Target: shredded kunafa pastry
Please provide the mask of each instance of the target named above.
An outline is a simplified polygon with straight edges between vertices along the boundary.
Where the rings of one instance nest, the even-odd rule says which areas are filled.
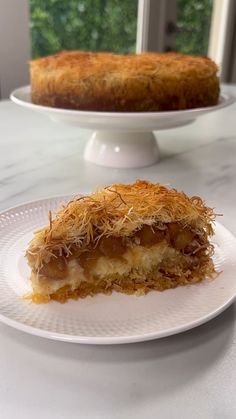
[[[196,283],[207,277],[212,277],[215,273],[212,257],[214,249],[208,238],[213,234],[212,222],[215,218],[214,210],[205,205],[201,198],[194,196],[190,198],[185,193],[143,180],[139,180],[132,184],[114,184],[89,195],[75,198],[53,216],[49,212],[49,224],[35,233],[26,253],[31,270],[32,298],[33,302],[46,302],[53,300],[64,302],[71,298],[76,299],[100,293],[109,294],[114,291],[130,294],[142,295],[152,290],[161,291],[183,285]]]
[[[166,53],[116,54],[105,52],[66,51],[53,55],[32,60],[30,64],[31,86],[32,99],[33,103],[45,106],[68,109],[91,111],[124,112],[148,112],[182,110],[216,105],[219,99],[220,85],[217,66],[209,57],[184,55],[179,53]]]

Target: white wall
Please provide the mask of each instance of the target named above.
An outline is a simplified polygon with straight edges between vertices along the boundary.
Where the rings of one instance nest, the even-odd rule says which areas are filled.
[[[28,2],[27,0],[0,0],[0,99],[8,98],[11,91],[15,88],[29,83],[28,68],[28,62],[30,58],[31,49],[30,42],[29,17]]]

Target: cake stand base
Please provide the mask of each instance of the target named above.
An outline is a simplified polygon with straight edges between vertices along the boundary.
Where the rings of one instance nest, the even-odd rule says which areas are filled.
[[[84,153],[84,159],[98,165],[116,168],[138,168],[152,165],[159,161],[160,155],[156,138],[152,132],[129,132],[100,130],[93,133],[86,146]]]

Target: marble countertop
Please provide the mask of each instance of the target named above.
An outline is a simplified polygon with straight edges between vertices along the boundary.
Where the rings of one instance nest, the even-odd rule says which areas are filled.
[[[232,419],[236,417],[236,307],[234,303],[222,315],[202,326],[182,334],[150,342],[127,345],[100,347],[55,342],[27,335],[0,324],[0,395],[1,419],[84,418],[155,418]],[[202,117],[189,126],[157,133],[162,157],[161,162],[151,167],[139,169],[117,169],[103,168],[83,161],[82,153],[89,131],[52,122],[47,117],[19,107],[8,101],[2,101],[0,105],[0,210],[28,201],[49,196],[90,190],[114,182],[130,182],[139,177],[170,185],[192,195],[200,195],[223,216],[219,221],[236,235],[236,219],[235,215],[236,199],[236,104],[217,112]],[[225,86],[224,90],[236,95],[236,86]]]

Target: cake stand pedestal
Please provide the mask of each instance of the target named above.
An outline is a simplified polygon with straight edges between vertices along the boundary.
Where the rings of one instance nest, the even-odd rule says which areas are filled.
[[[94,131],[85,148],[84,155],[85,160],[89,161],[96,164],[109,167],[126,168],[133,168],[149,166],[159,161],[160,157],[159,148],[155,137],[152,132],[139,132],[105,131]]]

